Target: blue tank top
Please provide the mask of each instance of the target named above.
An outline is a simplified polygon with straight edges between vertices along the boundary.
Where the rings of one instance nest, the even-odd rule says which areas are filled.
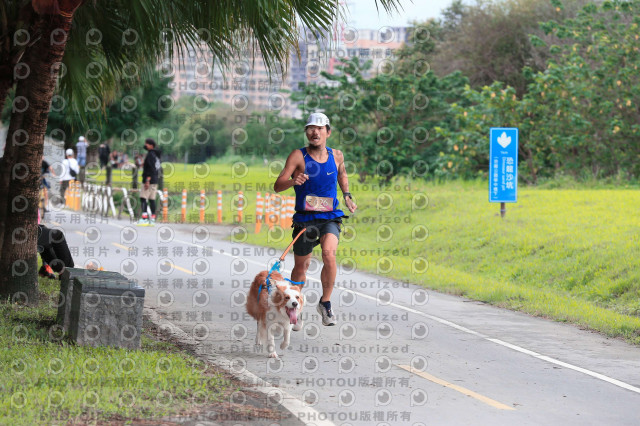
[[[306,148],[301,148],[305,163],[305,173],[310,177],[304,184],[294,186],[296,197],[296,202],[295,207],[296,213],[293,217],[293,221],[298,222],[305,222],[316,219],[332,219],[344,216],[342,210],[338,209],[339,203],[337,197],[337,178],[338,172],[332,149],[327,146],[328,157],[327,161],[323,163],[319,163],[312,158],[308,153]],[[311,195],[321,197],[329,197],[333,198],[333,211],[323,212],[305,212],[305,199],[307,195]]]

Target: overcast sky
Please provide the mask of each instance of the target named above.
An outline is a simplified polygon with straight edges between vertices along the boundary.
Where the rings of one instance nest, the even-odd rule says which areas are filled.
[[[345,0],[350,13],[347,19],[348,24],[360,29],[375,29],[385,26],[408,26],[410,21],[414,20],[423,21],[429,18],[438,17],[442,9],[450,5],[451,0],[412,0],[400,0],[404,10],[389,16],[380,6],[380,15],[376,9],[375,0]]]

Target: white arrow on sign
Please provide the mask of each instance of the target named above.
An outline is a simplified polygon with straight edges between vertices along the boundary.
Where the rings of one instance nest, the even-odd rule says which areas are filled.
[[[498,144],[504,148],[506,148],[511,142],[511,137],[507,136],[506,133],[507,132],[503,132],[498,138],[497,140]]]

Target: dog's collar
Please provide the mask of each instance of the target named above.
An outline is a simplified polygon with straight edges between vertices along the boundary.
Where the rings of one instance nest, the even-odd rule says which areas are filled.
[[[269,273],[265,281],[265,285],[260,285],[258,292],[258,302],[259,300],[261,291],[264,286],[267,289],[269,296],[271,293],[270,277],[271,273]],[[292,284],[302,286],[300,287],[304,286],[305,282],[296,282],[286,278],[284,278],[284,279]]]

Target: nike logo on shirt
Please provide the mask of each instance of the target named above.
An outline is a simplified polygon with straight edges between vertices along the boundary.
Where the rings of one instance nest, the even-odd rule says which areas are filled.
[[[330,175],[334,173],[335,172],[327,172],[327,175]]]

